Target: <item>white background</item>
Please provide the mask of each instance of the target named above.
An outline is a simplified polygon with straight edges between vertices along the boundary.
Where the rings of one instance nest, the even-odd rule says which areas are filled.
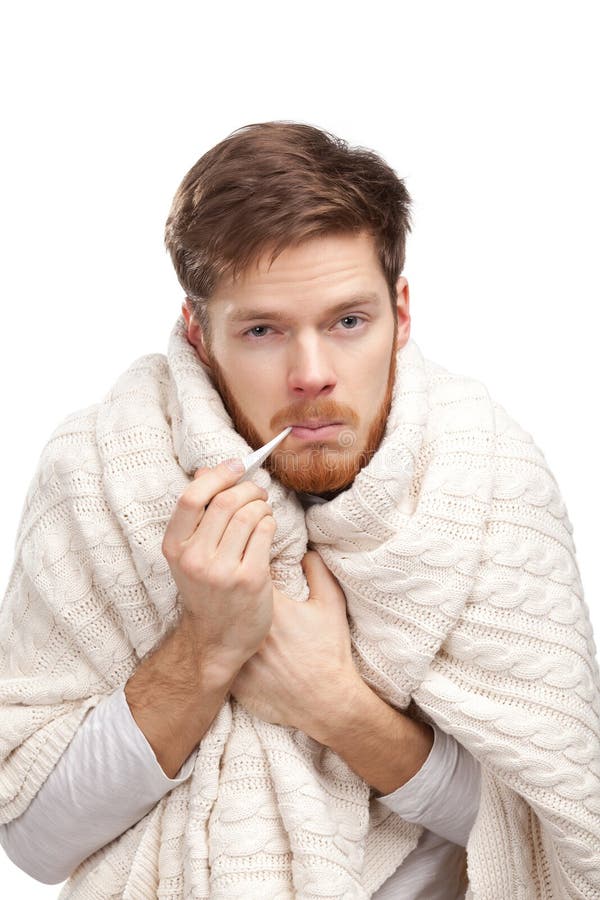
[[[598,359],[598,255],[600,198],[598,116],[598,35],[594,2],[382,2],[224,3],[176,2],[31,3],[21,0],[0,22],[0,74],[3,87],[1,191],[1,345],[3,506],[0,575],[4,592],[12,563],[13,545],[23,498],[46,439],[65,414],[98,401],[136,356],[164,350],[183,297],[162,245],[164,220],[179,180],[202,153],[239,126],[274,118],[312,123],[380,153],[405,180],[414,201],[414,221],[405,270],[411,289],[412,335],[425,355],[452,370],[479,378],[540,445],[559,483],[573,526],[579,564],[596,635],[600,632],[599,577],[593,566],[599,501],[596,462]],[[38,884],[1,857],[2,897],[57,897],[60,888]]]

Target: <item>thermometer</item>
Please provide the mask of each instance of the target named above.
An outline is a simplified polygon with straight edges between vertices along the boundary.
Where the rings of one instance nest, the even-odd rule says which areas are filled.
[[[264,461],[270,454],[284,439],[292,430],[292,426],[288,426],[279,434],[265,445],[245,457],[242,461],[245,468],[244,474],[238,480],[237,484],[248,479],[253,472],[261,466]]]

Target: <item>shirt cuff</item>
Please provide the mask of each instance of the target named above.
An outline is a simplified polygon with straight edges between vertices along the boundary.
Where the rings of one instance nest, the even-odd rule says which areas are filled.
[[[409,822],[422,825],[436,834],[462,846],[466,846],[469,834],[475,820],[479,806],[481,782],[480,764],[462,745],[432,722],[428,722],[434,731],[434,741],[428,757],[419,771],[408,781],[393,792],[377,798],[382,803]]]
[[[55,884],[65,880],[88,855],[116,838],[146,815],[165,795],[191,775],[197,751],[192,752],[175,777],[170,779],[159,764],[153,750],[132,716],[122,687],[102,698],[96,706],[88,711],[71,741],[24,813],[1,828],[1,843],[9,858],[30,876],[44,883]]]
[[[166,774],[160,764],[152,747],[133,716],[125,695],[124,685],[120,690],[111,695],[105,702],[113,705],[112,714],[121,721],[126,733],[133,743],[141,757],[146,761],[145,776],[162,796],[166,791],[184,782],[192,773],[197,753],[196,747],[184,762],[175,776],[171,778]]]

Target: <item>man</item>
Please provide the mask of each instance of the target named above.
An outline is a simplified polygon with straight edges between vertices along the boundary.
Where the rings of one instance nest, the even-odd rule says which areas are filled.
[[[598,666],[583,644],[545,627],[539,611],[561,622],[569,609],[580,633],[587,620],[570,547],[539,458],[481,386],[425,361],[410,338],[409,290],[402,273],[410,201],[404,185],[382,160],[306,125],[265,122],[236,132],[201,158],[180,184],[167,225],[167,244],[186,297],[167,357],[143,357],[121,378],[105,402],[59,428],[45,455],[22,525],[24,551],[13,576],[14,596],[36,598],[11,669],[32,675],[6,694],[32,711],[14,730],[12,763],[6,758],[3,845],[15,861],[40,880],[60,880],[76,868],[62,896],[347,896],[464,898],[466,845],[471,889],[489,897],[583,896],[599,879],[587,862],[598,849],[597,767]],[[242,481],[236,457],[269,441],[287,425],[293,428],[253,481]],[[58,627],[60,652],[51,662],[33,650],[50,610]],[[579,808],[562,787],[588,766],[588,786]],[[568,695],[578,711],[556,742],[557,704]],[[564,652],[569,657],[569,680],[558,676]],[[557,547],[541,555],[551,527]],[[35,860],[23,850],[32,839],[38,846]],[[512,492],[509,474],[529,489]]]

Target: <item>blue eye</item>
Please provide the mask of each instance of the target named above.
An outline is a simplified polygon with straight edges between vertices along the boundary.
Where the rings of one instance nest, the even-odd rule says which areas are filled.
[[[268,329],[268,326],[260,325],[256,325],[249,329],[247,333],[254,337],[259,337],[257,338],[263,337]]]
[[[258,324],[251,327],[244,332],[244,336],[257,340],[267,337],[273,330],[271,326]],[[342,317],[337,324],[341,324],[344,330],[355,330],[364,324],[364,320],[361,316],[352,314]]]

